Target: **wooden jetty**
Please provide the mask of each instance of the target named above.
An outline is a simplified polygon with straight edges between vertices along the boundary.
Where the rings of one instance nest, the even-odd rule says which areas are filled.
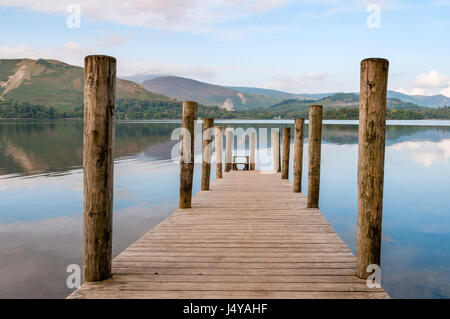
[[[192,197],[192,209],[178,209],[168,218],[155,227],[115,258],[112,263],[112,278],[104,281],[84,283],[81,288],[72,293],[68,298],[388,298],[387,294],[381,288],[368,288],[365,280],[356,277],[356,258],[334,231],[319,210],[306,208],[306,197],[292,191],[292,184],[287,180],[280,178],[280,173],[253,171],[230,171],[212,182],[209,191],[201,191]]]
[[[84,225],[83,266],[84,284],[68,298],[389,298],[379,284],[385,137],[385,125],[388,61],[383,59],[366,59],[361,62],[361,91],[358,165],[358,215],[357,258],[333,230],[319,210],[322,116],[322,105],[310,105],[308,129],[308,198],[301,193],[304,119],[295,119],[293,163],[294,185],[289,184],[290,128],[283,129],[283,148],[281,157],[279,131],[272,132],[273,171],[255,171],[256,137],[254,132],[249,134],[250,157],[246,159],[246,171],[232,171],[234,135],[232,127],[226,128],[225,173],[222,175],[223,127],[214,127],[214,119],[204,118],[202,136],[202,187],[199,193],[192,197],[194,162],[194,130],[198,106],[196,102],[184,101],[180,142],[180,170],[179,209],[112,260],[113,149],[114,143],[115,81],[116,59],[105,56],[89,56],[85,59],[84,144]],[[216,148],[216,180],[210,183],[213,135]]]

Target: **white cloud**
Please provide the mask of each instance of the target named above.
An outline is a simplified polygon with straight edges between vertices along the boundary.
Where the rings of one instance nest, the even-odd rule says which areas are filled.
[[[438,142],[425,141],[417,142],[411,142],[411,141],[399,143],[389,147],[396,151],[406,150],[410,158],[415,162],[421,164],[425,167],[430,167],[436,164],[443,163],[448,163],[450,156],[450,139],[445,139]]]
[[[307,79],[319,81],[325,79],[326,75],[326,73],[324,72],[313,72],[309,73],[306,73],[302,76]]]
[[[214,78],[216,75],[215,69],[211,67],[199,66],[188,66],[181,64],[171,64],[155,61],[124,59],[118,57],[118,74],[122,76],[127,76],[139,74],[163,74],[174,75],[206,80]]]
[[[398,88],[394,90],[405,94],[414,95],[432,95],[441,94],[450,97],[450,76],[441,74],[435,70],[431,70],[427,73],[421,73],[417,75],[415,79],[412,83],[412,89]]]
[[[94,54],[96,51],[86,48],[82,48],[78,43],[71,41],[67,41],[64,45],[60,47],[56,47],[44,50],[37,49],[24,45],[20,45],[16,47],[0,46],[0,59],[16,59],[20,58],[39,59],[41,58],[46,59],[54,59],[62,61],[71,64],[81,66],[83,65],[84,57],[90,54]]]
[[[205,80],[214,78],[216,75],[216,71],[214,68],[205,66],[188,66],[180,64],[170,64],[157,61],[139,60],[123,58],[116,56],[118,60],[118,76],[127,76],[139,74],[166,74],[182,76]],[[60,47],[56,47],[46,50],[35,49],[24,45],[20,45],[16,47],[0,46],[0,59],[15,59],[20,58],[39,59],[39,58],[59,60],[72,65],[83,66],[84,62],[84,56],[92,54],[101,54],[98,49],[83,48],[77,42],[69,41]]]
[[[5,59],[25,58],[29,58],[33,59],[45,56],[49,56],[51,51],[47,50],[37,50],[25,45],[20,45],[16,47],[0,46],[0,58]]]
[[[238,0],[139,0],[131,1],[109,0],[77,0],[75,3],[81,7],[81,15],[100,20],[106,20],[125,25],[156,28],[173,30],[197,32],[201,33],[206,32],[206,28],[215,24],[245,17],[253,14],[257,14],[275,9],[286,4],[289,0],[252,0],[248,1]],[[31,0],[0,0],[0,5],[20,7],[38,11],[61,14],[66,14],[67,6],[74,3],[74,0],[43,0],[39,1]]]
[[[285,76],[275,77],[273,81],[266,83],[263,87],[270,89],[283,90],[285,91],[297,93],[301,91],[314,90],[318,84],[322,85],[321,81],[323,81],[328,75],[324,72],[308,72],[299,77],[291,76]]]
[[[422,73],[417,76],[414,82],[414,87],[421,88],[433,88],[431,89],[440,88],[446,88],[449,86],[450,82],[450,77],[447,75],[443,75],[434,70],[432,70],[427,73]]]

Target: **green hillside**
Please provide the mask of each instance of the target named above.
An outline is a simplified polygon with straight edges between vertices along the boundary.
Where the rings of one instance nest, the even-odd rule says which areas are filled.
[[[287,99],[270,107],[271,110],[275,110],[294,111],[303,110],[308,108],[310,104],[317,104],[322,105],[326,108],[355,108],[359,107],[359,95],[352,93],[337,93],[318,100],[301,101],[297,99]],[[391,109],[410,109],[421,108],[421,107],[413,103],[403,101],[397,98],[387,98],[387,107]]]
[[[44,60],[18,59],[6,60],[2,59],[0,62],[0,99],[5,100],[9,99],[20,102],[28,102],[32,104],[41,105],[48,107],[53,107],[57,110],[64,111],[72,110],[77,107],[83,105],[83,91],[84,75],[83,68],[71,65],[55,60]],[[117,99],[124,99],[153,100],[169,100],[169,98],[159,94],[151,93],[138,84],[125,80],[117,79]]]

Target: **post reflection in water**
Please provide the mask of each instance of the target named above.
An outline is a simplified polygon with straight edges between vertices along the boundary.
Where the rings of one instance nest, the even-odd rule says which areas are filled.
[[[62,298],[72,291],[66,287],[66,267],[70,264],[81,264],[82,224],[82,122],[74,120],[58,121],[0,120],[0,298],[17,298],[21,297]],[[382,285],[392,298],[450,298],[450,281],[447,273],[450,268],[450,165],[450,126],[437,126],[435,122],[428,122],[434,126],[420,125],[387,126],[382,256]],[[171,140],[172,131],[181,125],[176,121],[154,122],[117,122],[115,132],[115,186],[113,255],[117,254],[166,217],[176,208],[178,203],[179,169],[177,161],[172,160],[172,152],[178,141]],[[320,207],[322,212],[346,244],[356,253],[357,181],[357,158],[358,126],[351,124],[326,124],[323,128]],[[289,126],[293,131],[293,125],[271,121],[254,123],[234,121],[218,124],[255,132],[257,144],[261,130]],[[257,151],[256,169],[267,168],[267,161],[271,160],[270,141],[268,137],[266,149]],[[196,127],[196,162],[201,163],[201,123]],[[200,190],[201,166],[196,163],[194,177],[194,193]],[[302,189],[307,190],[305,174],[308,168],[307,156],[304,156]],[[211,165],[211,178],[215,178],[215,165]],[[304,151],[308,146],[306,124]],[[290,182],[294,178],[290,169]],[[291,151],[294,144],[291,135]],[[249,141],[245,137],[246,150]]]

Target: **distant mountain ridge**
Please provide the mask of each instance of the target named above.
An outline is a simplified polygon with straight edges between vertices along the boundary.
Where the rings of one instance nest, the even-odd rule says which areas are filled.
[[[450,98],[440,94],[440,95],[427,96],[423,95],[409,95],[394,91],[388,90],[387,97],[393,99],[397,99],[401,100],[405,102],[412,103],[419,105],[419,106],[435,108],[445,106],[450,106]],[[274,97],[282,97],[285,99],[312,99],[317,100],[325,98],[332,95],[338,94],[337,92],[323,93],[314,93],[316,94],[304,93],[295,94],[276,90],[266,89],[247,87],[230,87],[238,90],[249,93],[258,92],[258,94],[266,95],[264,94],[270,95]],[[359,92],[352,92],[352,94],[360,95]]]
[[[257,94],[274,97],[275,98],[279,98],[288,99],[293,98],[301,100],[305,100],[310,98],[311,97],[299,94],[295,94],[281,91],[277,90],[259,88],[247,87],[236,87],[230,86],[227,88],[245,93],[252,94]]]
[[[265,108],[281,101],[284,98],[258,94],[251,94],[232,89],[224,86],[216,85],[203,82],[187,78],[174,76],[165,76],[148,80],[142,83],[143,87],[150,91],[158,93],[180,101],[185,100],[192,100],[208,106],[218,106],[230,110],[239,110],[257,108]]]
[[[70,110],[83,105],[84,73],[83,68],[71,65],[55,60],[50,60],[40,59],[36,60],[28,59],[0,59],[0,99],[11,99],[16,101],[42,105],[48,107],[52,106],[60,110]],[[117,98],[122,99],[155,100],[169,100],[169,98],[161,95],[150,92],[135,82],[124,80],[117,78]]]
[[[182,100],[192,100],[206,106],[216,106],[229,110],[274,109],[280,104],[284,107],[316,102],[328,107],[358,107],[359,93],[323,93],[313,94],[303,93],[297,94],[274,90],[260,88],[216,85],[182,77],[159,75],[140,74],[133,77],[126,77],[139,82],[144,81],[142,85],[129,80],[117,79],[117,98],[122,99],[126,102],[133,100],[144,101],[148,104],[158,105],[159,101]],[[54,60],[38,59],[0,59],[0,100],[7,101],[25,102],[46,107],[53,107],[59,111],[70,111],[83,105],[83,87],[84,77],[83,68]],[[436,108],[441,106],[450,105],[450,98],[442,95],[428,96],[412,96],[393,91],[388,91],[388,107],[397,109],[413,108],[419,106]]]
[[[288,99],[309,100],[319,100],[338,93],[339,92],[319,93],[291,93],[278,90],[252,87],[232,86],[223,86],[210,84],[192,79],[173,76],[146,75],[151,79],[144,82],[142,85],[151,91],[166,95],[177,100],[190,99],[196,100],[206,105],[211,105],[224,107],[230,109],[231,104],[234,110],[242,109],[261,108],[269,107],[282,101]],[[404,102],[416,104],[420,106],[433,108],[450,105],[450,98],[443,95],[426,96],[414,95],[407,95],[396,91],[388,90],[388,98],[393,99],[398,99]],[[249,102],[245,104],[239,96],[244,96]],[[359,95],[358,91],[351,93]]]
[[[324,108],[359,108],[359,94],[353,93],[337,93],[330,95],[314,101],[316,103],[324,106]],[[296,99],[286,99],[281,102],[270,107],[270,110],[290,110],[292,111],[297,109],[300,110],[307,110],[312,101],[303,101]],[[403,101],[397,98],[388,98],[387,103],[388,109],[410,109],[419,108],[419,106],[413,103]]]

